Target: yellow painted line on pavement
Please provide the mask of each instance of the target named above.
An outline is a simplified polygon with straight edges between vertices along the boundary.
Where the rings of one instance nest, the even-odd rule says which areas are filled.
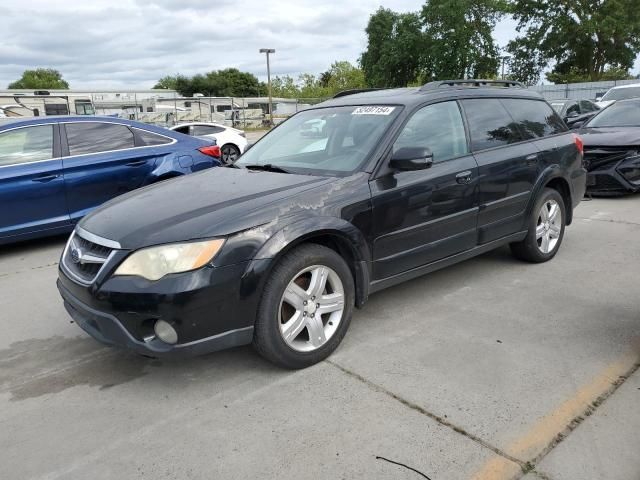
[[[609,392],[619,380],[621,376],[627,375],[640,361],[640,353],[635,349],[602,371],[587,384],[578,389],[575,394],[550,413],[538,420],[527,433],[514,441],[503,451],[509,455],[526,463],[535,459],[545,451],[554,441],[556,437],[570,427],[572,421],[584,413],[601,397]],[[476,480],[510,480],[522,473],[521,467],[503,457],[495,456],[485,464],[471,479]]]

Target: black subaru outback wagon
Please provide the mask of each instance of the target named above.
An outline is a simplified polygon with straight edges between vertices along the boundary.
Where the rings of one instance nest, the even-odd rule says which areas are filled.
[[[251,342],[264,357],[284,367],[303,368],[324,359],[338,346],[347,331],[354,307],[362,307],[371,293],[508,244],[516,256],[530,262],[547,262],[557,253],[574,210],[584,194],[586,174],[582,166],[582,144],[543,99],[514,82],[466,81],[433,82],[420,88],[349,92],[295,115],[258,141],[235,165],[175,179],[119,197],[83,219],[71,235],[60,262],[58,286],[68,312],[86,332],[105,344],[123,346],[148,356],[195,355]]]

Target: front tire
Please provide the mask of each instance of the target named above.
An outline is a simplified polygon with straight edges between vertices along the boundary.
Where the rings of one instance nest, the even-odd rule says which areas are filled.
[[[550,260],[555,256],[559,249],[563,239],[565,229],[566,213],[564,201],[559,192],[550,188],[545,188],[537,200],[528,220],[528,233],[523,241],[510,244],[512,252],[517,258],[534,263],[542,263]]]
[[[321,245],[307,244],[292,250],[275,266],[266,283],[259,306],[254,331],[253,346],[264,358],[281,367],[291,369],[305,368],[321,361],[330,355],[341,342],[349,326],[354,307],[355,291],[352,274],[344,259],[334,251]]]

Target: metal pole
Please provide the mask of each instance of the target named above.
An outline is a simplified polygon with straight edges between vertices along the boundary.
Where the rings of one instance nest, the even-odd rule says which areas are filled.
[[[273,117],[272,94],[272,90],[270,74],[270,54],[275,53],[275,49],[264,48],[259,50],[261,54],[262,53],[266,53],[267,66],[268,88],[269,104],[269,108],[270,126],[273,127]]]
[[[270,74],[270,64],[269,57],[270,55],[268,51],[266,55],[267,57],[267,66],[268,86],[269,106],[270,126],[273,126],[273,115],[272,94],[272,90]]]
[[[138,120],[138,110],[139,108],[137,100],[137,93],[134,93],[135,112],[135,119]]]

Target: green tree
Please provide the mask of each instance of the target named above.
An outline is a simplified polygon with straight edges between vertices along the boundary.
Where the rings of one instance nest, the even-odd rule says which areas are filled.
[[[367,47],[360,57],[359,63],[364,73],[366,84],[371,87],[400,87],[416,81],[419,76],[424,43],[420,18],[417,13],[399,13],[380,7],[375,13],[371,15],[365,31],[367,36]]]
[[[640,11],[637,0],[508,0],[510,13],[518,23],[517,30],[521,35],[507,45],[507,49],[513,56],[511,72],[516,79],[530,83],[538,78],[542,70],[552,64],[553,68],[547,78],[558,83],[574,81],[597,81],[603,79],[607,74],[615,76],[628,71],[640,51]]]
[[[234,97],[259,96],[266,95],[266,86],[261,82],[253,74],[246,72],[242,72],[234,68],[229,68],[222,70],[209,72],[205,74],[197,74],[191,77],[187,77],[179,74],[171,76],[165,76],[158,81],[154,88],[161,88],[174,89],[179,92],[182,96],[190,97],[197,93],[200,93],[207,96],[229,96]]]
[[[499,62],[499,49],[493,38],[492,33],[496,23],[504,13],[505,5],[501,0],[427,0],[422,8],[421,17],[424,27],[425,46],[424,53],[423,69],[425,80],[455,79],[464,78],[496,78]]]
[[[62,77],[61,73],[55,69],[43,68],[38,68],[33,70],[25,70],[20,79],[7,85],[9,89],[69,89],[69,85]]]
[[[364,71],[347,61],[336,61],[331,65],[330,69],[319,77],[318,82],[320,86],[328,89],[331,95],[343,90],[358,89],[366,87]]]
[[[300,90],[291,76],[287,75],[281,77],[277,76],[272,79],[272,92],[273,96],[277,97],[290,98],[296,98],[300,97]]]

